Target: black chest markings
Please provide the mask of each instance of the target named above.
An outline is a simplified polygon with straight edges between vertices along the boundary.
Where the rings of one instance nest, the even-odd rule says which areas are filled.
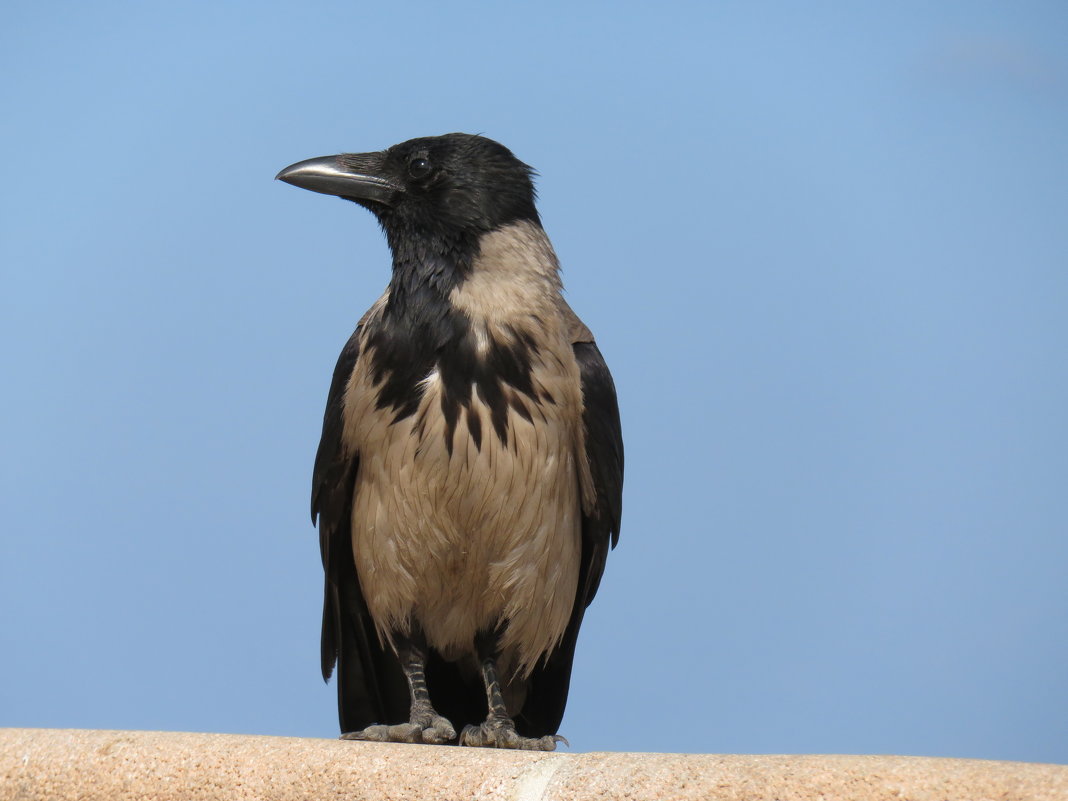
[[[531,375],[540,349],[533,334],[516,329],[506,329],[503,341],[490,335],[480,351],[469,317],[450,306],[424,313],[418,321],[391,319],[387,314],[367,338],[367,350],[377,394],[375,408],[392,411],[394,423],[417,414],[425,393],[427,377],[436,372],[440,387],[440,409],[427,409],[426,414],[441,414],[444,419],[445,444],[451,455],[457,424],[464,423],[476,447],[480,451],[483,440],[482,417],[471,407],[474,396],[488,409],[493,431],[503,445],[509,444],[508,414],[509,408],[528,421],[533,420],[530,404],[553,403],[551,395],[536,388]]]

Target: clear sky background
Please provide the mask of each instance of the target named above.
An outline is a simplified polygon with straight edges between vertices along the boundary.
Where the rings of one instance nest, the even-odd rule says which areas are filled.
[[[1068,762],[1068,7],[1063,2],[873,3],[52,3],[6,2],[0,32],[0,365],[0,725],[181,730],[335,737],[335,693],[317,675],[322,572],[307,500],[330,371],[355,322],[388,281],[389,252],[371,215],[354,205],[273,182],[279,168],[310,156],[381,148],[410,137],[462,130],[494,137],[540,171],[540,212],[563,263],[569,300],[594,331],[617,380],[628,454],[623,534],[582,632],[564,731],[577,750],[889,753]]]

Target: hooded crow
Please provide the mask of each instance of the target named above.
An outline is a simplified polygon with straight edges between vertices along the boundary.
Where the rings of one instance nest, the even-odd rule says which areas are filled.
[[[623,471],[621,429],[613,380],[591,333],[563,300],[557,257],[540,223],[530,169],[497,141],[458,133],[411,140],[379,152],[314,158],[286,167],[276,178],[293,185],[353,201],[375,214],[394,257],[389,286],[358,323],[334,368],[314,470],[310,512],[318,521],[325,587],[321,658],[324,680],[337,668],[342,738],[399,742],[448,743],[490,747],[554,750],[567,697],[578,629],[619,533]]]

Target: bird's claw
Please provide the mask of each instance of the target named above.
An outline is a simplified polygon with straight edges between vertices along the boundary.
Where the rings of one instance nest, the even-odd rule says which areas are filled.
[[[516,731],[512,720],[496,720],[490,719],[478,726],[469,725],[461,732],[459,744],[467,746],[539,751],[554,751],[558,742],[562,742],[569,746],[568,740],[561,735],[548,735],[538,738],[521,737]]]
[[[445,744],[456,739],[455,729],[447,719],[439,716],[434,716],[427,719],[392,725],[375,724],[362,730],[342,734],[340,739],[379,742],[437,744]]]

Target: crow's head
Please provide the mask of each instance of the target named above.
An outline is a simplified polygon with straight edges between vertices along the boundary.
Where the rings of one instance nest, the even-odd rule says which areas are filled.
[[[276,178],[299,187],[352,200],[374,212],[387,232],[425,233],[433,236],[478,235],[520,220],[538,222],[531,168],[516,158],[504,145],[477,135],[454,133],[440,136],[413,139],[378,152],[321,157],[300,162],[283,169]]]

